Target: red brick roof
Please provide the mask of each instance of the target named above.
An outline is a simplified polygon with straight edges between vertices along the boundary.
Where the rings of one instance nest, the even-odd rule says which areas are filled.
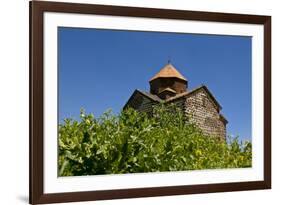
[[[150,79],[150,81],[152,81],[158,78],[168,78],[173,77],[178,78],[182,80],[187,81],[187,79],[181,74],[177,70],[172,64],[169,63],[163,67],[155,76]]]

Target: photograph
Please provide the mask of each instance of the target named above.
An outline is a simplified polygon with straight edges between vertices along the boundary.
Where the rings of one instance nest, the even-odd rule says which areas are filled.
[[[129,174],[159,172],[170,172],[218,169],[246,169],[252,167],[252,122],[252,36],[247,36],[145,31],[63,27],[57,28],[58,88],[58,153],[57,160],[59,177],[96,175]]]
[[[58,2],[33,1],[29,3],[30,8],[29,35],[29,97],[30,101],[29,124],[29,202],[33,204],[86,201],[208,193],[271,189],[271,16],[246,13],[234,13],[192,10],[180,10],[169,8],[153,8]]]

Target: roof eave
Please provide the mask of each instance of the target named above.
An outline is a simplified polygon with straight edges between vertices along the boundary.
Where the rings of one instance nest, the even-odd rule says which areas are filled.
[[[187,82],[189,81],[185,78],[181,78],[172,76],[170,77],[154,77],[149,80],[149,84],[150,83],[155,80],[160,79],[174,78],[179,79],[177,80],[181,80]]]

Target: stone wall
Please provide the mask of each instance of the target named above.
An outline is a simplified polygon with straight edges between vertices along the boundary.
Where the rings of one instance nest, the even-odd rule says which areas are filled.
[[[178,107],[183,110],[187,117],[187,120],[190,120],[190,122],[194,123],[202,130],[204,134],[221,138],[224,141],[226,137],[226,125],[227,121],[224,118],[220,113],[220,109],[219,105],[215,103],[213,99],[211,98],[209,93],[205,89],[201,88],[195,91],[181,97],[176,98],[173,100],[167,101],[166,104],[174,104]],[[153,106],[159,103],[146,97],[139,93],[135,93],[133,98],[132,98],[127,106],[135,109],[142,112],[146,112],[149,116],[153,116]]]
[[[201,130],[202,128],[203,133],[212,136],[216,136],[224,140],[225,140],[226,134],[226,127],[225,123],[222,119],[219,112],[219,108],[216,105],[210,98],[206,91],[203,89],[198,90],[198,91],[191,94],[186,97],[185,106],[185,111],[188,116],[190,121],[196,124]]]
[[[153,105],[157,104],[151,100],[147,98],[146,98],[139,93],[136,93],[134,97],[130,102],[128,105],[128,107],[130,107],[134,109],[142,112],[146,112],[149,116],[152,116],[153,110]]]
[[[182,98],[178,98],[172,101],[167,102],[167,104],[173,104],[177,107],[180,108],[184,113],[185,111],[185,102],[186,100],[183,96]]]
[[[153,114],[153,106],[159,103],[156,103],[146,98],[145,97],[143,103],[139,106],[137,110],[142,111],[140,112],[145,112],[149,115],[147,116],[152,116]]]

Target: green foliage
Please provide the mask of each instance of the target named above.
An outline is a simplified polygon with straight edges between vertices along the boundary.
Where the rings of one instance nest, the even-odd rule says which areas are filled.
[[[63,123],[59,125],[59,176],[73,176],[128,173],[151,172],[193,170],[205,169],[230,168],[251,167],[252,155],[252,147],[250,142],[239,142],[237,138],[229,139],[227,143],[215,137],[208,136],[204,136],[200,130],[195,125],[186,123],[185,117],[181,111],[174,106],[166,108],[162,105],[155,108],[153,117],[148,117],[145,113],[141,113],[129,108],[123,111],[117,116],[113,115],[110,111],[106,112],[100,117],[96,118],[91,114],[87,114],[82,109],[80,116],[81,120],[65,119]]]

